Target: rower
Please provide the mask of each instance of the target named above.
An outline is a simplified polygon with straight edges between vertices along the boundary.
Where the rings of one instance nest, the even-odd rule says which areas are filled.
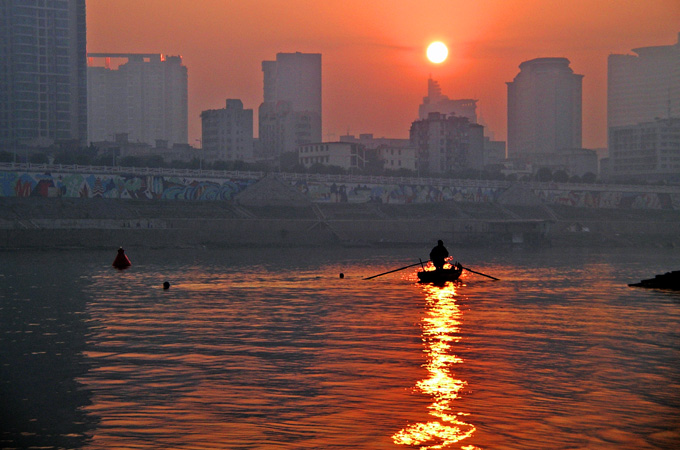
[[[438,240],[438,244],[431,250],[430,255],[430,259],[435,267],[436,270],[442,270],[447,258],[449,257],[449,253],[444,245],[442,240]]]

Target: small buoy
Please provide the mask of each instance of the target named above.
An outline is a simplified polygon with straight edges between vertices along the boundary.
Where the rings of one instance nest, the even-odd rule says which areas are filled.
[[[163,289],[165,290],[169,289],[170,285],[171,284],[167,281],[166,280],[163,284]]]
[[[131,263],[124,251],[124,250],[121,246],[118,250],[118,253],[112,265],[114,267],[120,270],[124,270],[131,266]]]
[[[344,273],[340,273],[339,276],[340,279],[343,279],[344,277]]]

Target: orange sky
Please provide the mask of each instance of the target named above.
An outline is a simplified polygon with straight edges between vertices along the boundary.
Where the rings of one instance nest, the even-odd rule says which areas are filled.
[[[228,0],[91,0],[87,2],[88,52],[137,52],[182,55],[189,74],[189,133],[191,145],[200,137],[200,111],[224,107],[226,98],[238,98],[255,113],[263,98],[261,60],[274,60],[277,52],[322,52],[323,102],[323,140],[336,140],[343,134],[373,133],[377,137],[407,138],[411,122],[417,118],[418,107],[426,93],[429,74],[440,83],[443,93],[451,98],[478,98],[478,114],[497,139],[506,139],[506,82],[513,80],[521,62],[538,57],[568,57],[575,72],[583,75],[583,147],[593,148],[606,146],[606,84],[607,54],[628,53],[635,47],[675,44],[680,28],[680,1],[676,0]],[[439,66],[426,61],[425,48],[432,40],[441,40],[449,46],[449,59]]]

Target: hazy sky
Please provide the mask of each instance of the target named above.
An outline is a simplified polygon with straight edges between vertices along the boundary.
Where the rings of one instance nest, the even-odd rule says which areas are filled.
[[[451,98],[478,98],[478,115],[497,139],[506,139],[506,82],[514,80],[521,62],[538,57],[567,57],[575,73],[583,74],[583,146],[589,148],[606,146],[606,84],[607,56],[611,53],[629,53],[633,47],[676,44],[680,30],[680,0],[209,0],[91,0],[87,2],[88,52],[137,52],[181,55],[189,73],[189,133],[191,145],[201,136],[200,111],[225,107],[226,98],[242,99],[245,108],[252,108],[257,124],[257,109],[263,98],[261,60],[273,60],[278,52],[322,53],[324,140],[336,140],[343,134],[373,133],[377,137],[407,138],[411,122],[417,118],[418,107],[427,92],[427,80],[430,75],[440,83],[443,93]],[[432,40],[441,40],[449,46],[449,59],[438,66],[427,61],[425,49]]]

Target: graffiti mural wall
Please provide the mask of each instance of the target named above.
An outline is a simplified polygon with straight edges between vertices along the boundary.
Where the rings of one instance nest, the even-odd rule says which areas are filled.
[[[233,180],[229,179],[211,180],[180,177],[117,175],[66,173],[40,173],[0,172],[0,196],[11,197],[25,197],[32,196],[49,197],[147,199],[208,200],[228,200],[257,180]]]
[[[46,173],[0,171],[0,197],[48,197],[195,200],[227,201],[259,180],[253,178],[227,178],[211,179],[175,176],[66,173]],[[450,186],[441,186],[410,184],[345,183],[316,181],[292,181],[291,185],[317,203],[360,203],[405,204],[447,201],[468,202],[495,202],[506,188],[477,186],[458,186],[453,179]],[[607,190],[532,188],[534,194],[545,203],[590,208],[663,209],[680,210],[680,191],[672,193],[649,190],[638,192]]]
[[[333,183],[302,181],[292,183],[296,188],[307,195],[313,202],[322,203],[364,203],[371,202],[387,204],[398,204],[427,203],[452,200],[463,202],[494,202],[503,190],[498,188],[474,187],[416,185],[345,183]]]
[[[647,192],[609,191],[538,189],[534,189],[534,193],[547,204],[556,204],[576,207],[595,208],[649,209],[665,209],[680,210],[680,194]]]

